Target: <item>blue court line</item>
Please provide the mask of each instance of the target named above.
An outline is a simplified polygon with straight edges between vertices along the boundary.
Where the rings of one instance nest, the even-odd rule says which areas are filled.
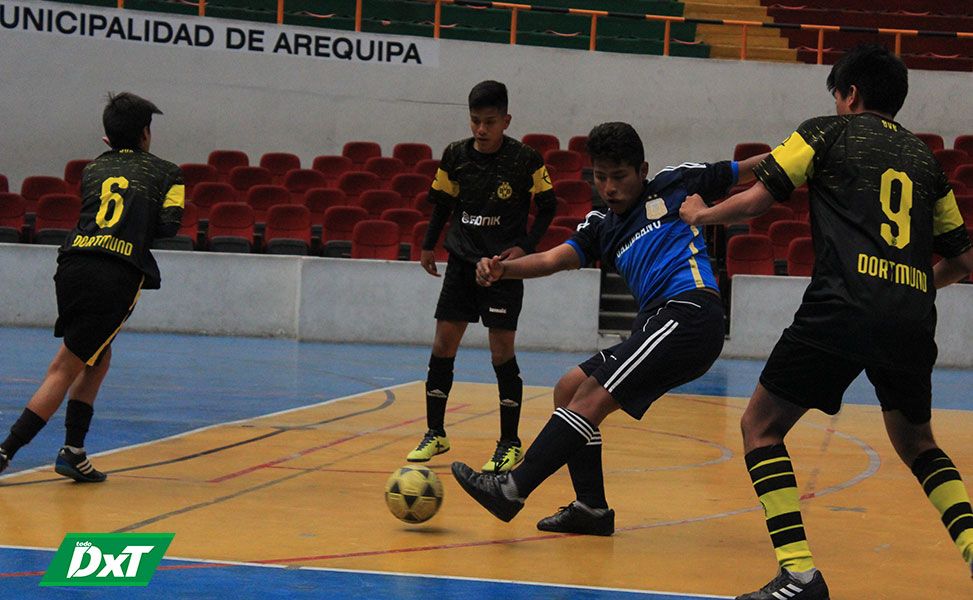
[[[164,559],[147,588],[42,588],[37,585],[54,554],[52,550],[10,548],[0,546],[0,588],[4,597],[29,598],[35,597],[80,599],[113,597],[149,599],[200,598],[220,599],[283,598],[298,600],[427,600],[434,598],[465,600],[696,600],[728,597],[724,596],[676,594],[663,592],[568,586],[507,581],[319,568],[289,568],[258,565]]]

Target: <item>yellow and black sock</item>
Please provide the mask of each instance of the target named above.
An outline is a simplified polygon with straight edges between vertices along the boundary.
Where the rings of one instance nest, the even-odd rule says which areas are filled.
[[[911,467],[912,471],[932,503],[939,512],[944,525],[966,561],[973,562],[973,513],[968,493],[963,483],[959,472],[949,457],[939,447],[924,452],[918,456]]]
[[[799,502],[800,497],[791,461],[784,445],[780,444],[756,449],[747,454],[745,458],[751,479],[758,498],[764,509],[768,529],[777,559],[781,567],[794,572],[803,572],[815,567],[807,539],[800,511]]]

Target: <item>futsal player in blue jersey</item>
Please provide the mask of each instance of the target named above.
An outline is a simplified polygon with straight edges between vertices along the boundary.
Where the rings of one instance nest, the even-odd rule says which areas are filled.
[[[598,125],[589,133],[588,150],[592,160],[595,185],[609,210],[590,213],[569,241],[546,252],[506,261],[497,256],[482,259],[477,266],[478,283],[488,286],[500,280],[535,278],[600,262],[619,271],[636,297],[640,310],[628,339],[595,355],[563,376],[554,388],[554,414],[527,451],[522,465],[505,474],[478,473],[459,461],[452,464],[452,472],[465,491],[502,521],[509,521],[522,509],[524,501],[537,486],[567,463],[577,499],[537,524],[540,530],[610,536],[614,531],[614,511],[608,507],[604,491],[599,424],[611,413],[621,409],[638,420],[661,395],[704,374],[720,354],[724,338],[724,316],[720,294],[700,229],[681,222],[678,209],[688,195],[698,194],[710,202],[724,196],[732,184],[753,179],[752,169],[763,155],[740,162],[688,163],[663,169],[649,181],[642,140],[630,125],[616,122]]]

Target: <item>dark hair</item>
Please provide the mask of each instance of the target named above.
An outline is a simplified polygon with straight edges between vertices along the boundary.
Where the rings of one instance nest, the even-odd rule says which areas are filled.
[[[843,96],[847,96],[852,85],[856,86],[866,110],[881,112],[894,117],[901,108],[908,93],[908,71],[902,60],[884,47],[876,45],[860,45],[843,54],[834,65],[827,79],[827,88],[833,94],[837,89]]]
[[[103,125],[111,147],[115,149],[138,149],[144,128],[150,126],[153,114],[163,114],[152,102],[131,93],[124,92],[116,95],[109,93],[108,101],[103,113]]]
[[[489,108],[496,108],[502,114],[506,114],[508,107],[508,96],[506,86],[502,83],[492,80],[488,80],[476,84],[472,89],[469,95],[468,102],[470,110]]]
[[[623,122],[609,122],[597,125],[590,131],[586,145],[587,151],[592,161],[607,160],[623,165],[627,164],[634,167],[638,170],[644,161],[644,146],[638,134],[632,126]]]

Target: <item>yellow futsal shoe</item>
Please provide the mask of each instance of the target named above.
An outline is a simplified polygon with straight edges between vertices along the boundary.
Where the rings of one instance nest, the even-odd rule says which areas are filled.
[[[434,456],[448,452],[450,448],[448,438],[444,435],[440,435],[432,430],[428,430],[416,448],[407,455],[407,461],[412,462],[427,462]]]
[[[497,473],[502,473],[510,471],[514,466],[523,460],[523,450],[519,440],[499,440],[494,455],[482,468],[482,472]]]

